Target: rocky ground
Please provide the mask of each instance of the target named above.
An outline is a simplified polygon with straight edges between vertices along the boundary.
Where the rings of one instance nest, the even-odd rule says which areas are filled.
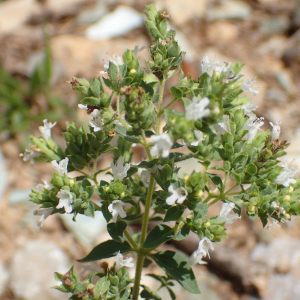
[[[288,151],[288,162],[295,158],[295,164],[300,165],[299,137],[300,133],[300,87],[297,83],[300,78],[300,4],[298,0],[185,0],[163,0],[155,2],[158,8],[166,10],[171,17],[169,26],[176,30],[179,43],[187,54],[182,66],[185,73],[197,77],[200,72],[200,63],[204,54],[221,62],[241,60],[247,64],[243,72],[247,78],[257,76],[256,87],[261,86],[258,96],[248,95],[259,108],[258,114],[265,117],[265,129],[270,128],[269,122],[282,121],[282,137],[292,143]],[[123,52],[127,48],[133,48],[135,44],[149,46],[151,41],[143,22],[144,5],[151,1],[139,0],[118,1],[66,0],[62,1],[9,0],[0,2],[0,65],[9,73],[25,82],[44,54],[43,22],[50,37],[53,64],[52,91],[72,107],[76,106],[77,96],[66,82],[74,76],[90,79],[99,76],[107,56]],[[106,238],[104,220],[99,216],[95,220],[81,217],[75,225],[66,215],[62,219],[56,215],[47,219],[41,232],[36,225],[37,219],[31,213],[37,207],[27,201],[30,189],[40,183],[41,178],[48,180],[52,173],[52,166],[39,164],[32,167],[18,157],[21,150],[22,132],[11,137],[1,135],[0,156],[0,296],[2,300],[63,300],[69,297],[49,288],[54,285],[53,271],[66,272],[74,262],[80,273],[81,267],[75,260],[83,257],[95,245]],[[242,300],[295,300],[300,298],[300,221],[297,217],[281,228],[263,229],[259,221],[255,222],[243,218],[228,227],[228,240],[215,246],[207,265],[194,267],[202,291],[201,295],[187,295],[180,287],[176,286],[177,299]],[[189,242],[168,245],[189,255],[197,248],[198,240],[191,236]],[[53,130],[53,138],[59,142],[67,118],[63,118]],[[86,122],[85,114],[78,114],[78,122]],[[31,125],[31,133],[38,134],[37,125]],[[145,49],[139,54],[147,59],[148,55]],[[85,267],[97,268],[97,264]],[[171,98],[166,94],[165,102]],[[167,300],[168,294],[161,294]],[[192,162],[188,168],[194,168]]]

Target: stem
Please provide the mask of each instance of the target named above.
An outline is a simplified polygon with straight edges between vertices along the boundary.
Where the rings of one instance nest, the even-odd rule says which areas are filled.
[[[162,109],[161,110],[158,114],[160,116],[164,111],[166,109],[169,107],[179,99],[176,98],[174,99]]]
[[[150,181],[146,200],[145,209],[142,226],[142,231],[140,240],[140,244],[139,251],[137,257],[136,270],[135,274],[135,278],[133,290],[133,300],[137,300],[139,295],[140,283],[142,271],[143,264],[145,256],[145,255],[141,250],[143,249],[142,246],[146,238],[148,224],[149,216],[150,209],[152,201],[152,197],[155,186],[155,180],[153,176],[151,174]]]
[[[160,86],[159,100],[158,107],[158,114],[156,130],[156,134],[159,134],[160,126],[160,119],[162,112],[161,114],[161,110],[163,99],[164,88],[166,80],[165,77],[164,77],[160,83],[161,83]]]
[[[224,195],[228,194],[229,192],[233,190],[233,189],[239,185],[240,184],[235,184],[233,187],[226,191]]]
[[[124,231],[124,233],[125,235],[128,240],[134,248],[138,249],[138,245],[137,244],[133,239],[127,230],[126,228]]]
[[[152,156],[151,156],[148,144],[146,138],[144,131],[143,129],[142,132],[142,137],[146,151],[149,159],[152,159]]]
[[[120,108],[119,110],[120,102],[119,104],[120,98],[120,94],[117,94],[116,104],[117,106],[117,113],[119,117],[120,113]]]

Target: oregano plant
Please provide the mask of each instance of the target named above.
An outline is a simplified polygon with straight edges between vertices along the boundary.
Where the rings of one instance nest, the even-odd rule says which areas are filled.
[[[142,269],[156,263],[165,272],[164,276],[157,274],[147,274],[160,283],[160,288],[166,288],[173,300],[177,297],[172,289],[175,280],[190,293],[200,293],[192,267],[195,263],[203,264],[216,244],[227,237],[225,225],[238,226],[242,209],[252,221],[258,217],[264,226],[272,227],[291,220],[291,216],[300,214],[300,181],[293,178],[298,169],[280,160],[289,144],[280,138],[280,122],[270,123],[270,130],[262,131],[265,118],[258,118],[254,112],[257,108],[243,92],[251,92],[254,96],[259,92],[252,88],[255,83],[254,79],[242,80],[240,73],[244,64],[239,61],[220,65],[205,55],[201,63],[202,73],[197,79],[185,75],[179,67],[186,54],[181,51],[176,39],[176,31],[167,29],[167,12],[157,11],[152,3],[146,6],[146,24],[153,41],[149,51],[152,60],[146,60],[147,70],[143,69],[137,56],[141,48],[127,49],[122,55],[110,58],[100,76],[90,82],[83,78],[72,78],[71,85],[81,96],[79,108],[86,110],[90,123],[88,128],[80,127],[73,122],[67,123],[66,130],[63,134],[67,146],[63,148],[51,139],[51,128],[56,125],[44,119],[44,126],[40,127],[41,137],[31,137],[32,146],[22,155],[25,161],[45,160],[53,165],[53,175],[50,182],[44,181],[31,191],[30,200],[41,206],[33,214],[41,216],[37,224],[41,227],[46,218],[54,214],[72,214],[74,222],[79,213],[93,218],[96,211],[101,211],[107,222],[107,230],[111,238],[97,245],[86,257],[79,259],[80,263],[100,261],[103,271],[91,273],[85,278],[79,278],[73,267],[65,274],[56,273],[55,277],[60,283],[56,289],[71,294],[70,299],[94,300],[99,299],[161,299],[155,292],[141,283]],[[161,246],[171,240],[184,240],[190,233],[200,242],[190,258]],[[169,88],[174,100],[164,105],[165,83],[179,72],[178,84]],[[195,159],[195,169],[180,177],[177,163],[191,158]],[[132,163],[134,153],[131,148],[137,145],[144,150],[147,157],[138,163]],[[111,153],[112,161],[110,167],[99,170],[97,162],[107,153]],[[223,203],[219,215],[207,217],[210,208],[218,202]],[[184,111],[172,110],[172,105],[177,102],[183,102]],[[127,269],[135,266],[135,276],[131,279]],[[105,260],[115,256],[115,263],[110,267]],[[100,179],[103,174],[111,174],[111,181]],[[75,171],[81,174],[73,179],[68,174]],[[155,226],[147,226],[153,221]]]

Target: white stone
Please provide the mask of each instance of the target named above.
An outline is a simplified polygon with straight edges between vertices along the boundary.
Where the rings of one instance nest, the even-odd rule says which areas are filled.
[[[66,255],[57,245],[57,244],[51,241],[46,241],[36,240],[34,241],[28,241],[25,246],[17,250],[13,257],[11,264],[11,272],[10,285],[14,295],[20,299],[29,300],[35,299],[42,300],[61,300],[66,299],[66,295],[58,291],[50,288],[59,283],[54,280],[53,272],[65,273],[70,269],[71,263]]]
[[[1,296],[3,292],[8,279],[8,272],[5,268],[1,260],[0,263],[0,296]]]
[[[105,16],[100,20],[96,23],[88,28],[86,32],[87,37],[93,40],[102,40],[109,39],[115,37],[120,36],[134,29],[139,27],[143,25],[144,20],[143,16],[138,12],[132,8],[125,6],[119,6],[116,10],[109,14]]]
[[[76,223],[72,219],[73,215],[63,214],[64,215],[59,215],[63,222],[65,226],[74,236],[81,244],[88,247],[92,247],[95,243],[96,240],[104,230],[107,224],[104,218],[102,213],[96,210],[95,214],[95,218],[90,217],[80,214],[78,214],[76,218]]]

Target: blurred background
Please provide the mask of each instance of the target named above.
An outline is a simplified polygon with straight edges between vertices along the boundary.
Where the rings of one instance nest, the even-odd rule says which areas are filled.
[[[86,124],[88,117],[77,109],[78,97],[67,82],[74,76],[90,79],[98,76],[108,58],[136,45],[149,47],[151,40],[143,23],[146,0],[5,0],[0,1],[0,296],[1,300],[59,300],[68,299],[68,295],[49,288],[54,285],[53,271],[64,273],[75,263],[77,270],[83,270],[75,260],[83,257],[98,243],[107,238],[103,218],[79,218],[77,223],[72,222],[70,216],[51,216],[45,221],[41,232],[37,226],[38,217],[33,216],[32,211],[38,207],[28,201],[31,189],[41,182],[41,178],[49,180],[53,171],[51,165],[25,163],[19,156],[29,144],[29,134],[39,135],[38,126],[42,125],[43,118],[59,124],[51,131],[53,139],[63,145],[61,132],[65,131],[65,121],[75,120],[79,124]],[[288,162],[294,160],[300,168],[300,84],[300,0],[162,0],[154,2],[158,9],[164,9],[171,17],[169,26],[176,30],[180,46],[187,54],[182,66],[185,73],[197,78],[201,73],[200,63],[204,55],[221,62],[241,60],[246,63],[242,73],[248,78],[257,76],[255,88],[260,86],[259,93],[256,97],[251,94],[246,95],[258,106],[258,116],[265,116],[265,129],[270,128],[269,122],[282,121],[282,137],[292,144],[288,149]],[[202,291],[201,295],[189,295],[178,286],[174,288],[179,299],[236,300],[296,300],[300,299],[300,220],[296,218],[281,227],[268,230],[262,228],[262,223],[243,218],[228,226],[228,240],[216,245],[206,266],[195,266],[195,272]],[[168,246],[189,255],[197,248],[199,240],[196,236],[191,236],[188,242]],[[146,49],[139,53],[141,57],[150,59]],[[190,172],[196,167],[192,164],[186,164],[186,172]],[[178,76],[168,83],[169,87],[176,84]],[[155,289],[155,283],[146,279],[147,284]],[[169,101],[173,98],[166,92],[165,101]],[[162,292],[162,299],[168,299],[169,295]],[[85,267],[95,270],[97,264]],[[151,266],[151,271],[156,272],[155,266]],[[215,207],[217,215],[220,207]]]

